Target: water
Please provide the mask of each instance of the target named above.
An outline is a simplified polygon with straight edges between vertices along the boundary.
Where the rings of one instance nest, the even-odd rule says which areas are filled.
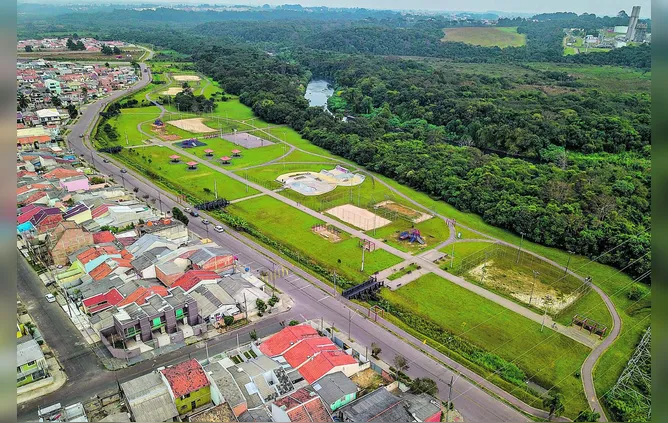
[[[310,106],[317,107],[327,107],[327,99],[334,93],[333,89],[329,87],[329,83],[324,80],[313,80],[308,83],[306,91],[304,96],[309,102]]]

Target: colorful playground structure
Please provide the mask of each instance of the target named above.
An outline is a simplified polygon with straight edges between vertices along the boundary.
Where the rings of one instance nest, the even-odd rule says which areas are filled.
[[[412,229],[408,231],[404,231],[399,234],[399,240],[406,240],[410,243],[417,242],[422,245],[426,243],[425,242],[421,235],[420,231],[417,229]]]

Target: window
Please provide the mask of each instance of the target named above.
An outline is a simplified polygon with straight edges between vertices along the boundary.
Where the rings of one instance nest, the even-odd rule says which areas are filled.
[[[184,400],[190,397],[190,393],[188,393],[180,397],[181,400]]]
[[[183,317],[184,316],[183,309],[177,309],[176,312],[176,318],[179,319]]]
[[[32,366],[36,364],[36,362],[34,360],[29,362],[28,361],[27,366]]]
[[[152,322],[152,325],[154,328],[159,326],[161,325],[161,321],[160,317],[156,317],[158,318],[154,318]]]

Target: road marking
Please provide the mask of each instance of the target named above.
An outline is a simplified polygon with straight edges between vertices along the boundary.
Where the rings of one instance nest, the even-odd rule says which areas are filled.
[[[298,289],[303,290],[312,286],[313,285],[307,285]]]
[[[330,295],[326,295],[326,296],[316,301],[319,302],[320,302],[326,299],[331,297]]]

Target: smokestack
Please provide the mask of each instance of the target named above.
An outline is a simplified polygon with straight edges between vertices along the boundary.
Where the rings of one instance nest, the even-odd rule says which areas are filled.
[[[630,17],[627,31],[626,36],[626,41],[633,41],[635,37],[636,28],[637,22],[638,24],[640,10],[640,6],[633,6],[632,13]]]

